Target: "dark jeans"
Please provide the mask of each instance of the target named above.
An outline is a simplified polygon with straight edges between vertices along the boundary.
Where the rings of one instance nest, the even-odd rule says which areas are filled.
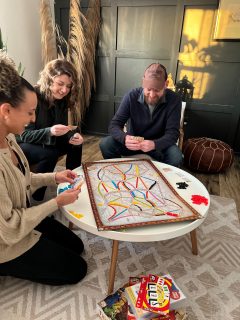
[[[87,265],[84,259],[80,255],[84,248],[83,243],[79,237],[75,235],[72,231],[53,218],[47,217],[35,229],[42,232],[40,240],[30,249],[22,255],[8,262],[0,264],[0,275],[11,276],[45,284],[54,285],[58,285],[73,284],[78,282],[83,279],[87,272]]]
[[[71,170],[81,165],[82,151],[82,145],[76,146],[66,143],[61,143],[60,142],[55,146],[46,146],[34,144],[26,143],[19,143],[19,144],[25,155],[28,160],[30,166],[35,164],[35,168],[34,172],[39,173],[53,172],[59,157],[66,154],[67,155],[66,160],[66,168]],[[33,199],[41,201],[44,197],[46,187],[42,187],[33,194]]]
[[[100,147],[102,154],[103,158],[106,159],[121,158],[121,156],[133,156],[140,153],[147,154],[157,161],[165,163],[177,167],[181,166],[183,160],[183,156],[180,150],[177,145],[173,145],[168,148],[162,152],[155,150],[145,153],[140,150],[136,151],[132,151],[128,149],[122,144],[117,141],[111,136],[107,136],[100,141]]]

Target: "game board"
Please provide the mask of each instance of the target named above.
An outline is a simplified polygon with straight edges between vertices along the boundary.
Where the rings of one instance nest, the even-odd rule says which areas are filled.
[[[88,162],[82,165],[84,172],[90,199],[92,208],[98,229],[99,230],[113,230],[147,225],[152,224],[170,223],[201,218],[201,215],[184,200],[179,195],[163,175],[150,160],[139,160]]]

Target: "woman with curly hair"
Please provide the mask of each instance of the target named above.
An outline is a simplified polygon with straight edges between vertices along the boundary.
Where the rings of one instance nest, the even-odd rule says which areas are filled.
[[[54,169],[59,157],[66,154],[66,169],[73,169],[81,165],[82,149],[83,138],[79,132],[79,127],[68,126],[68,114],[73,115],[73,123],[78,125],[77,110],[77,106],[79,99],[79,84],[76,70],[72,64],[66,60],[62,59],[57,59],[49,62],[40,74],[40,78],[36,87],[36,91],[38,100],[38,104],[36,110],[36,119],[26,127],[24,132],[17,139],[28,160],[30,165],[35,165],[34,171],[38,173],[52,172]],[[33,199],[40,201],[44,198],[45,188],[41,188],[34,193]]]
[[[30,173],[27,160],[15,139],[15,135],[19,135],[23,132],[26,125],[35,121],[35,113],[37,102],[37,97],[33,87],[23,78],[19,76],[12,63],[0,54],[0,276],[11,276],[51,285],[60,285],[77,283],[86,275],[87,265],[85,261],[80,255],[84,248],[83,241],[69,229],[54,219],[48,216],[60,207],[74,202],[78,198],[79,190],[70,189],[58,195],[52,199],[36,206],[31,206],[31,195],[36,189],[45,185],[56,186],[56,183],[67,182],[72,184],[77,175],[72,170],[65,170],[61,172],[38,174]]]

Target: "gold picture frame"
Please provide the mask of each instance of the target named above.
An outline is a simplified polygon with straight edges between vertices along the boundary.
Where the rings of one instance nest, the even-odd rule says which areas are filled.
[[[240,0],[220,0],[218,9],[217,14],[215,27],[214,34],[214,39],[217,40],[233,40],[240,39]]]

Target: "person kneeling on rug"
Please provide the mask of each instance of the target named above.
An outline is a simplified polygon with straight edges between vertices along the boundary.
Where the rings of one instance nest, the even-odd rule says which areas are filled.
[[[79,134],[80,128],[77,126],[72,126],[68,125],[69,120],[69,110],[73,118],[73,122],[78,122],[76,118],[76,109],[78,106],[80,88],[76,69],[70,62],[64,59],[56,59],[47,63],[43,70],[40,73],[40,78],[35,89],[38,101],[36,111],[35,121],[26,126],[24,131],[21,135],[16,137],[19,144],[29,162],[30,166],[34,166],[34,173],[40,173],[53,172],[60,156],[66,155],[66,169],[73,170],[81,165],[83,137]],[[34,200],[39,201],[43,201],[46,188],[43,187],[35,191],[33,195]]]
[[[25,79],[19,76],[12,63],[6,56],[2,55],[0,59],[0,276],[11,276],[51,285],[60,285],[77,283],[87,274],[87,265],[85,261],[80,255],[84,248],[82,241],[73,232],[53,218],[47,216],[62,206],[72,203],[78,198],[79,190],[68,190],[48,201],[37,206],[30,207],[30,198],[33,191],[45,185],[53,185],[64,182],[73,183],[76,174],[70,170],[54,173],[35,174],[30,172],[27,160],[15,139],[15,134],[21,134],[28,123],[35,120],[35,114],[37,99],[34,89]]]

